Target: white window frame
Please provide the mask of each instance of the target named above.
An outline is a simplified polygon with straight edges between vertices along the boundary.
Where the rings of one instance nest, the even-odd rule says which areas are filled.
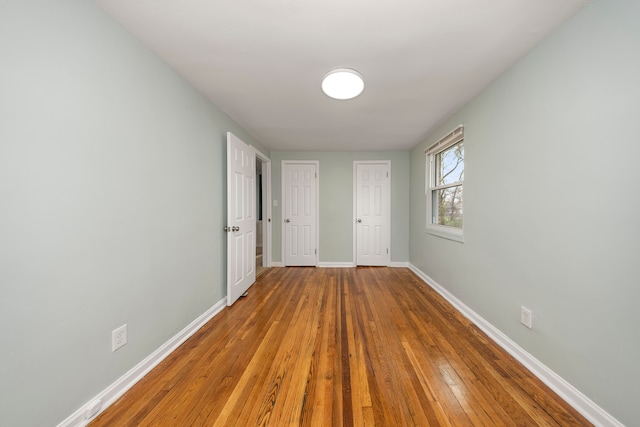
[[[425,166],[425,181],[426,209],[427,218],[426,225],[426,232],[436,236],[460,242],[464,242],[464,219],[462,228],[447,226],[433,222],[433,193],[443,188],[461,184],[464,192],[464,180],[445,186],[436,186],[436,180],[435,159],[436,155],[454,145],[464,141],[464,126],[461,124],[449,133],[425,150],[426,165]],[[464,217],[464,201],[463,203],[463,219]]]

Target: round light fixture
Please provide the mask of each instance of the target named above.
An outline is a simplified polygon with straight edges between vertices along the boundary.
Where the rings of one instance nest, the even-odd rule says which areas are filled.
[[[329,72],[323,77],[322,84],[322,90],[329,97],[340,100],[345,100],[354,98],[361,94],[364,89],[364,83],[362,75],[353,69],[343,68],[335,69]]]

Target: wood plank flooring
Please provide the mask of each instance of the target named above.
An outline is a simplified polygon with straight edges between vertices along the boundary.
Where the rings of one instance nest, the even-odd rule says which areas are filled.
[[[279,268],[266,271],[249,290],[249,295],[217,315],[92,423],[91,427],[112,426],[589,426],[587,421],[480,331],[409,270],[359,267],[345,269]]]

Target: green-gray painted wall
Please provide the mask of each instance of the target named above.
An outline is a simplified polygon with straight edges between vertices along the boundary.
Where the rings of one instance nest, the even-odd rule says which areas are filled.
[[[636,122],[640,117],[640,2],[627,0],[597,0],[587,6],[414,149],[411,154],[411,203],[410,258],[412,263],[619,420],[629,426],[640,425],[640,334],[636,320],[636,306],[640,298],[640,166],[640,139]],[[465,124],[465,131],[464,244],[425,234],[424,149],[458,124]],[[533,310],[533,330],[528,330],[518,322],[521,304]]]
[[[226,131],[232,131],[247,142],[261,148],[257,142],[89,0],[11,0],[0,3],[0,325],[0,426],[50,426],[60,423],[226,295],[225,222],[226,164]],[[112,354],[110,345],[112,328],[128,323],[128,345]]]

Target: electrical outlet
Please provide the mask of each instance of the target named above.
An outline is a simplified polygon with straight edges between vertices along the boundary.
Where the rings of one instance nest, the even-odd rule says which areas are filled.
[[[120,327],[112,331],[112,352],[114,352],[123,346],[127,344],[127,324],[125,324]]]
[[[533,314],[531,310],[523,306],[521,306],[521,315],[520,322],[525,326],[530,329],[532,329],[532,320]]]

